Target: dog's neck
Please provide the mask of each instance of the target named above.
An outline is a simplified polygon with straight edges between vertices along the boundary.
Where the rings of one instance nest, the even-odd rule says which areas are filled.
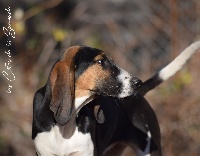
[[[75,107],[71,118],[67,124],[63,126],[59,126],[60,130],[60,132],[63,136],[63,137],[67,139],[72,138],[70,137],[74,134],[76,127],[76,118],[78,113],[82,107],[94,99],[95,97],[94,95],[88,94],[89,95],[85,95],[77,97],[76,97],[74,101],[74,105]]]

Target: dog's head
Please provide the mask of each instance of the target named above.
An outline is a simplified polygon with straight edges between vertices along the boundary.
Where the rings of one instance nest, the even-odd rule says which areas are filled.
[[[63,125],[67,123],[71,116],[72,111],[74,108],[74,99],[84,96],[90,96],[98,94],[103,95],[117,97],[122,98],[133,95],[140,86],[141,85],[141,81],[124,70],[116,66],[111,58],[107,57],[103,51],[98,49],[82,46],[75,46],[66,50],[58,61],[54,65],[51,70],[47,84],[49,89],[50,101],[50,107],[54,114],[56,120],[59,124]]]

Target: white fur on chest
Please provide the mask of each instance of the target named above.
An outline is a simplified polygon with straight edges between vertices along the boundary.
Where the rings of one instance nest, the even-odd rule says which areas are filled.
[[[94,148],[93,143],[91,139],[91,135],[89,133],[85,134],[82,133],[77,130],[77,127],[71,138],[67,139],[63,138],[59,130],[59,128],[58,126],[54,126],[51,130],[50,132],[46,132],[38,133],[35,139],[34,138],[34,142],[37,152],[38,150],[39,155],[44,156],[49,156],[53,155],[60,156],[69,156],[73,154],[73,153],[77,156],[93,156]]]

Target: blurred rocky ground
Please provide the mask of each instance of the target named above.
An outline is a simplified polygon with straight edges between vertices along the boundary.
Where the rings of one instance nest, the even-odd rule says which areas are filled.
[[[9,0],[0,2],[0,98],[0,156],[30,156],[35,155],[34,147],[31,138],[32,110],[32,102],[34,93],[37,89],[45,84],[50,68],[63,51],[70,46],[79,44],[99,48],[107,52],[115,61],[120,66],[144,81],[169,62],[191,43],[199,39],[200,27],[200,1],[196,0],[148,0],[144,1],[138,0],[107,0],[101,1],[87,0],[83,1],[79,0]],[[157,115],[161,128],[163,153],[167,156],[195,156],[200,155],[200,137],[199,133],[200,129],[200,84],[199,80],[200,74],[199,70],[200,64],[200,53],[197,53],[174,77],[146,95],[147,100],[150,102]]]

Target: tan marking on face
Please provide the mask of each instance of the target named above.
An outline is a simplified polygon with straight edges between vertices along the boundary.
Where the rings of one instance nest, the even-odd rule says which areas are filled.
[[[97,87],[95,86],[101,85],[101,82],[104,82],[106,78],[108,78],[110,75],[109,71],[105,70],[103,70],[103,69],[100,65],[96,64],[93,65],[87,69],[84,73],[80,75],[78,79],[76,81],[76,85],[75,87],[76,91],[81,90],[93,90]],[[90,92],[89,92],[90,94],[92,93]]]
[[[104,58],[103,53],[103,51],[101,54],[96,56],[94,59],[94,61],[101,60]]]
[[[85,90],[79,89],[80,90],[75,90],[75,98],[77,98],[87,96],[91,94],[89,90]]]

